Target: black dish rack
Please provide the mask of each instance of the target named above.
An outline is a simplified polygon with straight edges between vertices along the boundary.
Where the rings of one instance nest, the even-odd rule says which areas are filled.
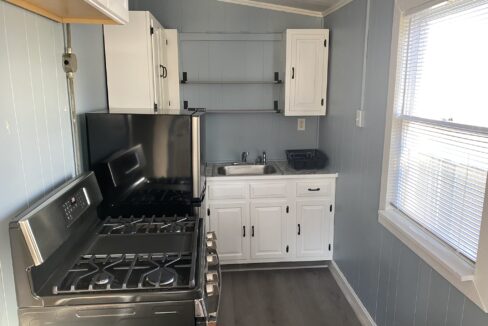
[[[326,154],[321,151],[317,149],[304,149],[302,150],[286,150],[286,155],[289,166],[296,170],[304,170],[321,169],[325,168],[328,164],[329,160]]]

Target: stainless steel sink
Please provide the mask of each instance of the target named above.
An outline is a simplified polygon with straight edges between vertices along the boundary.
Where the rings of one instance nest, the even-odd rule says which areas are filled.
[[[276,169],[273,165],[251,164],[243,164],[241,165],[231,165],[221,166],[217,168],[217,174],[220,175],[232,176],[249,175],[266,175],[278,173]]]

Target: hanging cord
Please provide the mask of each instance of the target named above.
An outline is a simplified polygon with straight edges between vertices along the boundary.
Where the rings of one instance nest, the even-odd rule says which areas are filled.
[[[78,124],[77,119],[75,95],[74,82],[75,73],[77,69],[77,62],[76,55],[72,53],[71,42],[71,28],[70,24],[63,24],[65,47],[65,52],[63,55],[63,68],[66,73],[69,107],[73,149],[74,171],[74,177],[78,176],[82,172],[81,155],[81,148]]]

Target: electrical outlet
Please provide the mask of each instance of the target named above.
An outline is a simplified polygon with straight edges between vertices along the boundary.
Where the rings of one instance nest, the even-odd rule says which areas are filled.
[[[306,128],[306,119],[304,118],[298,118],[297,123],[297,130],[300,131],[304,131]]]
[[[356,126],[360,128],[363,128],[364,126],[364,111],[362,110],[357,110],[356,113]]]

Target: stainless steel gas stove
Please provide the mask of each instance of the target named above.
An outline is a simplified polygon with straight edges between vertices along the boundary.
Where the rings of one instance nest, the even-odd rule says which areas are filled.
[[[90,173],[82,176],[58,189],[50,195],[48,201],[42,201],[10,223],[10,230],[20,322],[22,325],[102,325],[123,323],[129,325],[208,325],[216,322],[218,307],[220,283],[220,272],[213,234],[205,234],[203,220],[192,216],[157,216],[107,217],[99,216],[97,209],[102,199],[94,174]]]
[[[201,164],[200,149],[200,122],[198,117],[94,114],[87,117],[90,140],[90,165],[95,172],[86,173],[62,186],[10,223],[10,232],[20,325],[106,325],[110,324],[137,325],[216,325],[220,293],[220,270],[214,233],[206,234],[204,221],[198,214],[205,187],[200,177]],[[107,143],[115,131],[118,137]]]

